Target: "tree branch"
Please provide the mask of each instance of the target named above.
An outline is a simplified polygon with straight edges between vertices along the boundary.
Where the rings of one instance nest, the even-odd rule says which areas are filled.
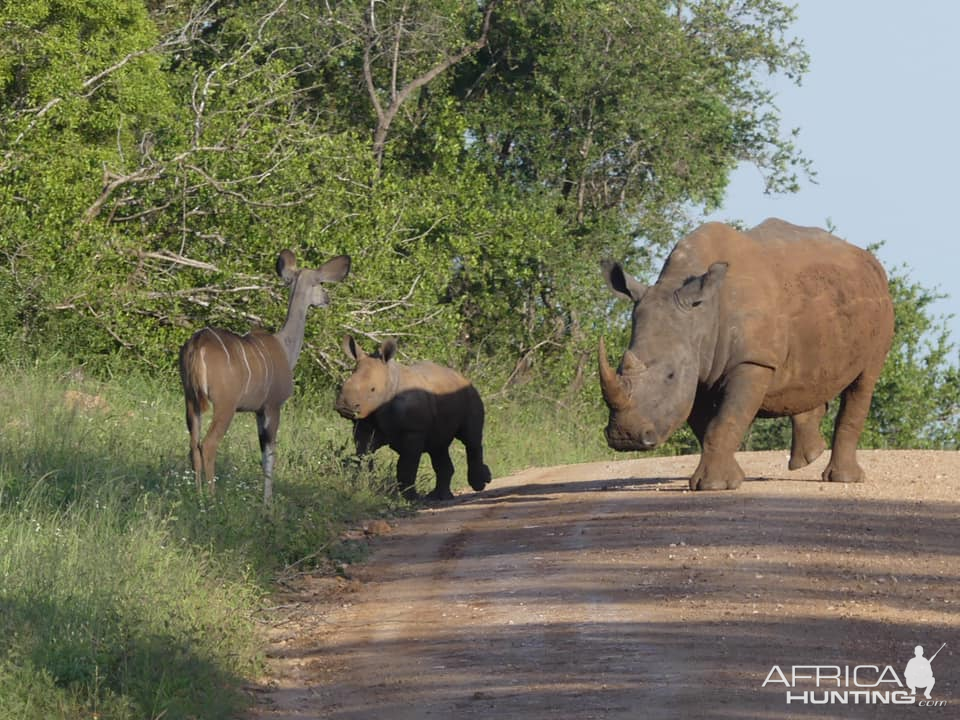
[[[367,43],[364,53],[364,74],[374,107],[377,113],[378,121],[374,136],[373,150],[378,167],[382,167],[382,163],[386,140],[390,127],[400,108],[410,97],[413,93],[427,85],[438,76],[471,55],[476,53],[487,45],[492,16],[500,0],[490,0],[485,11],[481,32],[478,39],[464,46],[458,51],[448,56],[421,75],[412,80],[396,92],[396,82],[395,78],[399,49],[399,30],[393,70],[394,78],[390,105],[385,109],[380,104],[373,81],[370,54],[372,39]],[[373,25],[372,6],[371,4],[371,26]]]

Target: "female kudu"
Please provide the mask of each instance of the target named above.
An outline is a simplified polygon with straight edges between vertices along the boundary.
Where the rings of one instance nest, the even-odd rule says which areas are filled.
[[[206,327],[196,332],[180,349],[179,366],[185,399],[187,428],[190,434],[191,461],[199,490],[204,474],[211,492],[215,490],[215,461],[217,448],[237,411],[256,412],[264,478],[264,503],[269,502],[272,495],[272,477],[281,406],[291,396],[293,389],[293,371],[301,351],[308,306],[326,306],[330,299],[320,283],[341,281],[350,271],[350,257],[343,255],[333,258],[317,269],[297,269],[294,252],[284,249],[277,258],[276,271],[290,289],[288,312],[284,326],[275,335],[255,330],[242,336],[223,329]],[[211,403],[214,407],[212,422],[201,444],[201,416]]]

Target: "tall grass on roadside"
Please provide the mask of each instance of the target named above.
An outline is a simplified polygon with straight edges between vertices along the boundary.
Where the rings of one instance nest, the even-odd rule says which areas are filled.
[[[210,559],[173,543],[165,522],[145,506],[139,518],[127,517],[121,501],[114,497],[75,501],[57,512],[51,509],[40,487],[16,506],[0,515],[0,701],[0,717],[22,718],[87,717],[92,713],[101,718],[213,717],[212,711],[227,712],[241,708],[240,679],[253,673],[259,653],[251,615],[259,595],[252,582],[224,577]]]
[[[271,508],[264,510],[253,417],[239,415],[218,458],[222,483],[215,499],[198,495],[187,465],[187,437],[182,416],[182,399],[176,389],[145,378],[128,377],[103,385],[44,369],[0,368],[0,535],[0,719],[43,720],[50,718],[220,718],[245,704],[242,684],[258,667],[261,642],[255,619],[271,579],[289,563],[301,568],[320,563],[334,549],[345,524],[396,509],[398,503],[383,492],[380,476],[356,472],[341,459],[340,437],[329,432],[327,419],[288,408],[282,430],[277,492]]]

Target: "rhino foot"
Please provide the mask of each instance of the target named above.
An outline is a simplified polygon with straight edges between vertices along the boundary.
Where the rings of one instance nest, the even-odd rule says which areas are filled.
[[[443,490],[436,488],[425,496],[425,500],[438,501],[454,500],[454,496],[449,489]]]
[[[699,465],[689,481],[689,488],[694,491],[707,490],[730,490],[737,489],[741,484],[744,478],[743,471],[732,455],[728,458],[720,458],[714,457],[706,460],[702,455]]]
[[[488,466],[484,464],[478,470],[468,469],[468,482],[474,491],[479,492],[483,490],[492,480],[492,474]]]
[[[834,464],[832,460],[827,466],[822,475],[822,480],[826,482],[861,483],[865,481],[865,474],[861,467],[855,463],[849,466],[843,467]]]
[[[789,470],[796,470],[805,467],[815,461],[823,452],[826,448],[826,444],[821,436],[810,446],[801,448],[793,449],[790,456],[788,466]]]

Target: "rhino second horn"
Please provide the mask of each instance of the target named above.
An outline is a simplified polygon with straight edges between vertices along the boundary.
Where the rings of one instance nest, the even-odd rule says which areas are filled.
[[[640,373],[646,369],[646,365],[640,360],[632,350],[627,350],[624,355],[622,361],[622,367],[624,372]]]
[[[620,378],[610,365],[607,356],[604,340],[601,336],[598,354],[600,379],[603,396],[608,405],[614,409],[620,409],[627,406],[629,399],[628,395],[624,388]]]

